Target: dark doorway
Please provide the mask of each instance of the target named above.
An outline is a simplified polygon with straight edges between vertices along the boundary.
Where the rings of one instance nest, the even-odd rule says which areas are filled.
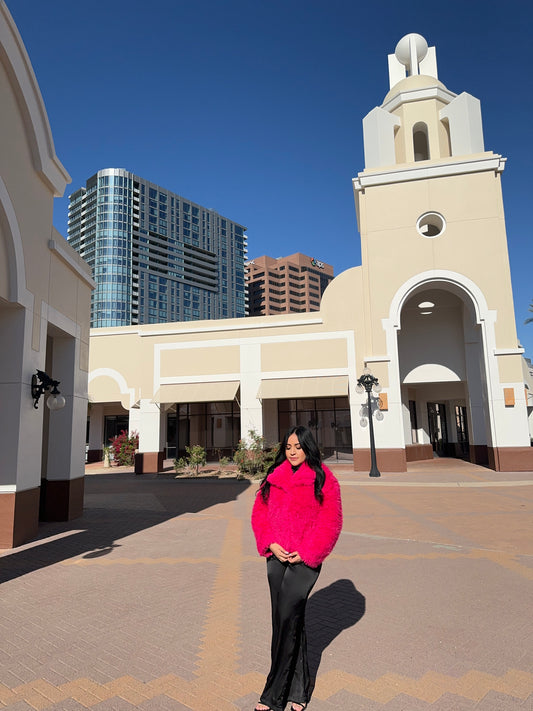
[[[467,412],[466,406],[455,406],[455,416],[457,436],[457,445],[456,456],[466,459],[469,459],[469,442],[468,435]]]
[[[110,440],[119,435],[123,430],[129,433],[129,414],[117,415],[105,416],[104,425],[104,445],[110,445]]]
[[[427,402],[428,414],[428,419],[429,435],[434,454],[439,457],[448,456],[448,437],[445,405],[442,403],[433,403]]]

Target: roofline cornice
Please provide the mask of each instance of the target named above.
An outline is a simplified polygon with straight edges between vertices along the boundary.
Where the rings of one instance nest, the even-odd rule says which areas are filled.
[[[403,104],[416,101],[435,99],[439,100],[448,105],[457,95],[444,87],[434,86],[432,87],[421,87],[417,89],[412,89],[405,91],[401,91],[382,104],[381,108],[389,112],[393,111]]]
[[[441,177],[445,177],[478,172],[493,171],[497,173],[503,172],[507,159],[498,154],[491,154],[485,157],[468,158],[449,162],[428,165],[428,161],[423,161],[419,163],[407,166],[397,167],[382,171],[369,173],[363,172],[352,180],[355,192],[363,190],[367,187]]]

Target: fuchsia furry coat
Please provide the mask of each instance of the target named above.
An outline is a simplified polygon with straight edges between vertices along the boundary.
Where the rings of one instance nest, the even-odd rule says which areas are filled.
[[[339,483],[327,466],[322,465],[325,473],[325,482],[322,490],[323,502],[319,503],[314,494],[315,472],[304,462],[293,474],[290,462],[286,460],[267,477],[271,485],[268,500],[264,503],[260,490],[257,494],[252,513],[252,526],[260,555],[270,557],[269,546],[273,543],[278,543],[290,552],[297,551],[305,564],[313,568],[317,567],[331,552],[339,536],[342,525],[342,510]]]

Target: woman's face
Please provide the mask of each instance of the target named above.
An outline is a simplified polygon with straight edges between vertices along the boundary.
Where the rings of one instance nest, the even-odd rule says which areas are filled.
[[[291,434],[287,440],[286,451],[286,456],[289,461],[291,465],[295,466],[299,465],[305,461],[306,456],[303,450],[300,445],[298,438],[296,434]]]

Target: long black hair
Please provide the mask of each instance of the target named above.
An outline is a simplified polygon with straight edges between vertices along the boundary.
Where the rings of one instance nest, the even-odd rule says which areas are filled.
[[[314,491],[316,499],[321,503],[323,499],[322,490],[325,480],[325,473],[322,467],[322,459],[321,454],[315,439],[310,429],[302,425],[291,427],[286,433],[280,446],[274,462],[269,468],[260,485],[260,492],[265,502],[268,500],[270,489],[270,482],[266,479],[270,473],[287,459],[286,452],[287,444],[289,437],[293,434],[297,436],[299,444],[306,456],[305,462],[315,473]]]

